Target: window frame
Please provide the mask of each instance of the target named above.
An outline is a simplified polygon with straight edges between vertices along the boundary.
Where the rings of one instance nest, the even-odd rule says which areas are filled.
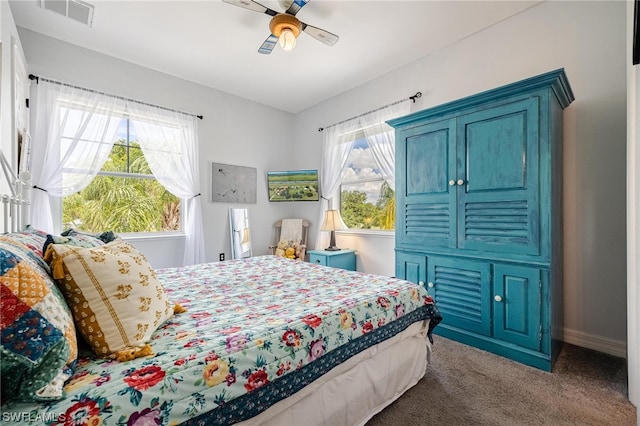
[[[334,231],[342,234],[363,235],[385,237],[391,236],[395,237],[395,224],[393,230],[385,229],[355,228],[349,228],[345,230],[340,230]],[[381,181],[383,185],[386,181],[381,175],[380,178],[367,178],[360,180],[343,180],[341,173],[340,183],[338,191],[337,198],[339,209],[342,215],[342,188],[344,184],[352,185],[356,183],[376,182]],[[367,149],[370,149],[368,140],[366,140],[366,136],[363,127],[347,134],[342,135],[343,140],[353,140],[354,143],[361,139],[365,139],[367,143]],[[347,167],[348,167],[350,157],[355,149],[355,144],[348,156]],[[375,126],[382,128],[383,130],[382,122]]]
[[[180,230],[160,231],[121,232],[114,231],[121,237],[126,240],[145,239],[152,238],[156,239],[161,238],[170,238],[183,237],[186,235],[184,231],[185,223],[185,219],[183,214],[185,205],[184,199],[180,198]],[[146,174],[111,171],[104,171],[100,170],[95,176],[105,176],[121,178],[127,178],[153,180],[159,181],[153,174]],[[129,153],[131,140],[130,139],[130,124],[131,118],[128,114],[123,113],[120,120],[126,120],[126,144],[118,144],[118,138],[111,147],[112,151],[115,146],[127,146],[127,169],[130,169]],[[64,197],[60,197],[60,220],[63,228],[65,228],[65,224],[63,220],[64,214]],[[61,172],[65,173],[68,169],[63,168]],[[142,150],[141,146],[134,149],[138,149]]]

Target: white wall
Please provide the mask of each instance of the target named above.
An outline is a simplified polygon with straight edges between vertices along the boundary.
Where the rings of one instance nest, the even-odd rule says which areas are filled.
[[[199,138],[200,168],[206,255],[208,261],[218,260],[218,253],[224,252],[230,259],[230,245],[228,211],[229,207],[244,207],[249,208],[254,254],[266,254],[273,237],[273,224],[277,220],[288,215],[292,203],[268,203],[265,174],[267,170],[282,170],[290,168],[293,161],[293,115],[216,90],[183,80],[57,40],[20,28],[19,33],[26,55],[30,73],[79,86],[204,116],[199,123]],[[257,168],[257,204],[212,203],[211,199],[210,162],[216,162]],[[182,263],[184,243],[182,239],[168,238],[161,241],[137,238],[132,241],[147,257],[154,267],[178,266]]]
[[[564,244],[565,341],[625,357],[626,327],[626,234],[625,219],[626,67],[625,2],[553,2],[543,3],[442,50],[298,114],[295,121],[296,158],[320,158],[322,136],[317,129],[362,113],[421,91],[424,96],[413,106],[413,110],[423,109],[559,68],[564,68],[577,100],[565,110],[564,147]],[[358,265],[365,264],[364,271],[393,274],[394,253],[392,239],[337,235],[338,246],[365,247]],[[300,214],[312,218],[317,215],[311,207],[299,206]],[[370,266],[372,255],[377,260]]]

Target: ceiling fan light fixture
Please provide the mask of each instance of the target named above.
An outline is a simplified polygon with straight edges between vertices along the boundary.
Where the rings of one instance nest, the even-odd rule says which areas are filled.
[[[286,51],[291,51],[295,46],[297,37],[299,36],[302,29],[302,23],[294,16],[287,14],[278,14],[272,18],[269,26],[271,32],[274,36],[278,37],[280,46]]]
[[[292,51],[296,44],[296,37],[290,29],[286,28],[282,30],[282,31],[279,37],[279,43],[283,50],[288,51]]]

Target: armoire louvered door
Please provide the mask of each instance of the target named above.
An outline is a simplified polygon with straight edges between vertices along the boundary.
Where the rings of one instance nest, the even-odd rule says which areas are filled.
[[[402,160],[403,179],[406,189],[400,193],[396,192],[396,205],[403,205],[403,210],[397,215],[396,234],[401,236],[402,243],[410,248],[427,240],[430,246],[445,247],[455,247],[457,239],[456,186],[449,186],[449,176],[456,173],[456,120],[444,120],[413,128],[407,131],[403,137],[405,142],[396,146],[396,163]]]
[[[427,263],[427,284],[429,292],[434,296],[437,304],[443,316],[450,324],[454,324],[459,328],[487,336],[491,336],[491,305],[490,264],[483,261],[465,260],[436,256],[429,256]]]
[[[539,159],[538,128],[538,97],[529,97],[523,100],[519,100],[477,112],[461,116],[457,119],[458,131],[458,149],[459,167],[456,175],[458,202],[458,247],[472,249],[537,255],[539,246],[539,205],[538,164]]]
[[[425,285],[438,305],[444,318],[434,333],[487,350],[542,369],[551,370],[562,343],[562,111],[575,99],[562,69],[388,121],[396,130],[396,276]]]

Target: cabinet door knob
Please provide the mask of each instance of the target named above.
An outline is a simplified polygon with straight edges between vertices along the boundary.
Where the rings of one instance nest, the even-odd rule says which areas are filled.
[[[494,298],[495,301],[497,302],[501,302],[503,300],[501,296],[500,295],[496,295]]]
[[[321,263],[321,260],[320,259],[316,259],[316,260],[317,263]]]
[[[457,181],[457,185],[461,186],[464,185],[465,181],[462,179],[458,179]]]
[[[424,286],[425,285],[423,281],[419,281],[418,283],[420,286]]]
[[[454,186],[456,184],[455,180],[451,179],[449,182],[449,184],[450,186]]]
[[[434,283],[433,282],[429,282],[428,285],[429,288],[433,288],[434,287]]]

